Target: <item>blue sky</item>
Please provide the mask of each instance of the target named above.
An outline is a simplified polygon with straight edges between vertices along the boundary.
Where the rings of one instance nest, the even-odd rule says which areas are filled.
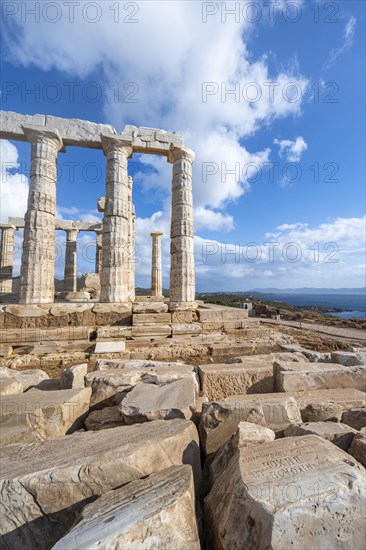
[[[2,46],[2,109],[29,114],[42,113],[112,124],[120,132],[126,123],[184,132],[186,144],[195,150],[194,181],[197,281],[197,290],[245,290],[255,287],[356,287],[365,285],[365,130],[364,126],[365,68],[365,4],[361,1],[314,2],[278,0],[274,2],[112,2],[106,1],[76,3],[73,17],[65,2],[52,2],[45,12],[40,6],[38,17],[26,11],[24,2],[2,2],[2,18],[5,29]],[[164,230],[164,286],[168,286],[171,166],[160,158],[135,155],[129,167],[134,179],[133,195],[137,216],[136,285],[149,287],[150,259],[150,230]],[[59,155],[59,178],[57,188],[58,216],[67,219],[97,220],[96,199],[104,194],[105,160],[102,152],[68,147],[66,154]],[[11,215],[24,215],[27,193],[26,171],[29,166],[29,144],[2,142],[1,222]],[[94,235],[84,233],[79,239],[78,273],[93,271],[92,259],[85,259],[87,249],[89,257]],[[63,258],[60,252],[55,273],[62,276]],[[64,234],[56,236],[62,252]],[[37,2],[26,2],[27,9],[36,8]],[[5,162],[14,164],[5,174]],[[17,269],[20,262],[20,251],[16,255]],[[21,233],[16,240],[21,246]]]

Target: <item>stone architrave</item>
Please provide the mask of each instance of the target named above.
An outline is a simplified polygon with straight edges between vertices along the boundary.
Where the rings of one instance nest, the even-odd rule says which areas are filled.
[[[151,296],[158,297],[163,297],[162,284],[162,262],[161,239],[163,233],[157,231],[155,232],[151,232],[152,242],[152,259],[151,282]]]
[[[12,225],[0,225],[1,234],[0,247],[0,293],[11,293],[12,291],[13,261],[14,233],[16,228]]]
[[[77,292],[77,237],[79,232],[77,229],[74,229],[66,231],[66,245],[65,260],[64,283],[64,292]]]
[[[107,159],[106,191],[105,204],[105,213],[103,221],[103,245],[101,284],[101,292],[100,301],[106,303],[120,303],[129,301],[129,278],[128,274],[129,262],[129,230],[130,222],[129,218],[128,159],[132,153],[132,143],[117,136],[106,135],[102,134],[101,137],[103,149]]]
[[[174,303],[186,302],[191,303],[195,301],[195,273],[194,250],[193,213],[192,182],[192,166],[195,156],[193,151],[188,148],[182,148],[172,147],[169,153],[168,161],[173,164],[172,195],[171,238],[171,260],[170,283],[170,301]]]
[[[22,127],[27,140],[32,143],[31,157],[30,182],[27,211],[25,217],[24,237],[20,281],[20,290],[19,301],[26,304],[35,303],[53,303],[54,299],[55,222],[56,206],[56,168],[57,154],[62,148],[63,144],[58,129],[27,126]]]

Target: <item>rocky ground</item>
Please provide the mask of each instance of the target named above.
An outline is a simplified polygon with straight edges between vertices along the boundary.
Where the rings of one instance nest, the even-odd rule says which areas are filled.
[[[337,339],[281,325],[271,327],[271,340],[259,337],[241,341],[240,334],[211,345],[171,347],[160,346],[160,361],[154,355],[154,345],[145,357],[102,356],[75,351],[43,355],[19,354],[1,358],[0,376],[1,410],[1,549],[148,549],[269,549],[365,549],[366,463],[366,349],[344,338]]]

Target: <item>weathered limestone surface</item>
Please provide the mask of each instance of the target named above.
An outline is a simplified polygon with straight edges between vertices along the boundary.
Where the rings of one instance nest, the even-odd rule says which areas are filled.
[[[197,486],[200,482],[200,460],[198,434],[193,422],[182,420],[173,420],[168,422],[160,421],[137,425],[117,427],[106,430],[84,432],[29,445],[10,445],[2,449],[2,464],[0,485],[2,510],[1,535],[5,548],[36,548],[42,550],[50,549],[70,528],[84,505],[94,496],[99,495],[137,479],[182,463],[191,465]]]
[[[360,434],[357,434],[354,438],[350,450],[349,448],[349,453],[359,462],[366,468],[366,436],[365,432]]]
[[[349,388],[358,389],[362,391],[366,391],[366,366],[360,366],[346,367],[336,364],[308,363],[303,363],[275,361],[273,368],[274,376],[274,382],[276,391],[302,391],[314,389]]]
[[[100,295],[101,288],[100,283],[100,272],[96,273],[90,273],[82,275],[81,280],[81,292],[88,292],[93,300],[99,299]]]
[[[163,338],[167,338],[171,336],[172,330],[170,324],[161,324],[153,323],[155,324],[147,325],[143,324],[136,326],[132,326],[132,338],[157,338],[155,337]]]
[[[273,371],[272,362],[259,362],[248,359],[245,364],[216,364],[200,365],[198,369],[203,393],[208,396],[210,400],[220,400],[233,395],[256,393],[268,393],[273,392]]]
[[[225,400],[216,402],[204,403],[202,409],[202,416],[199,428],[203,447],[206,454],[210,454],[215,452],[236,432],[239,422],[243,420],[268,427],[277,432],[281,432],[290,424],[301,423],[300,408],[294,398],[285,396],[275,397],[276,394],[270,394],[267,396],[263,394],[239,396],[230,397]]]
[[[82,427],[83,417],[88,410],[91,392],[90,388],[54,391],[50,392],[35,390],[20,394],[3,396],[1,400],[1,420],[0,445],[7,445],[14,443],[28,443],[66,434]]]
[[[361,430],[361,428],[366,427],[366,408],[354,408],[343,412],[341,420],[343,424],[345,424],[357,430]]]
[[[233,357],[226,360],[225,363],[229,364],[236,363],[242,363],[246,364],[248,362],[262,362],[266,363],[269,362],[273,363],[275,360],[280,361],[286,361],[291,362],[293,361],[298,362],[302,362],[306,361],[306,357],[302,353],[298,352],[273,352],[271,353],[261,353],[256,355],[250,356],[246,355],[242,356]]]
[[[137,370],[112,370],[100,371],[96,371],[89,373],[85,376],[85,383],[87,387],[91,387],[92,393],[90,404],[93,407],[97,406],[99,407],[119,403],[124,396],[126,392],[131,390],[135,385],[141,381],[141,373]]]
[[[5,367],[0,367],[0,375],[7,377],[13,380],[22,383],[23,391],[27,391],[29,388],[39,386],[43,382],[49,380],[49,376],[43,370],[39,369],[28,369],[19,371]]]
[[[22,125],[26,139],[32,143],[31,154],[30,183],[27,210],[25,217],[25,222],[20,281],[19,301],[24,304],[45,303],[52,303],[54,299],[54,287],[55,233],[54,229],[56,208],[56,166],[57,154],[63,146],[61,137],[57,129]]]
[[[178,380],[162,386],[158,386],[154,384],[139,384],[134,387],[121,402],[120,409],[127,424],[163,419],[168,420],[175,418],[183,418],[190,419],[195,408],[195,388],[193,380],[190,378]]]
[[[93,411],[89,414],[85,420],[84,425],[86,430],[98,430],[116,427],[121,425],[125,423],[123,416],[117,406],[110,407],[106,407],[100,410]]]
[[[15,226],[9,225],[0,225],[1,238],[0,241],[0,293],[11,293],[13,285],[12,277],[13,275],[13,260],[14,238]]]
[[[309,406],[318,406],[324,403],[332,402],[341,406],[344,411],[354,408],[366,406],[366,395],[364,392],[351,388],[340,388],[336,389],[312,390],[304,392],[302,391],[290,393],[282,393],[281,395],[292,395],[300,405],[302,415]],[[306,421],[304,416],[303,420]]]
[[[211,487],[218,476],[220,476],[226,468],[235,452],[238,448],[261,444],[275,440],[275,433],[269,428],[248,422],[242,421],[244,422],[239,422],[237,430],[230,440],[225,443],[218,451],[209,467],[209,486]]]
[[[343,410],[342,406],[338,403],[332,402],[323,402],[319,403],[311,403],[304,408],[301,412],[302,418],[304,422],[323,422],[325,421],[340,422]]]
[[[152,369],[160,367],[165,368],[170,367],[173,369],[177,368],[178,372],[180,367],[184,367],[187,371],[192,371],[193,367],[185,364],[181,362],[169,362],[161,361],[143,360],[145,359],[137,360],[131,360],[109,359],[102,359],[97,361],[93,370],[97,371],[113,369],[124,369],[128,370],[133,369]]]
[[[168,312],[168,304],[161,301],[157,302],[153,301],[149,302],[135,302],[133,305],[133,313],[144,313],[149,314],[160,313],[164,313]]]
[[[350,427],[336,422],[310,422],[302,424],[296,425],[291,425],[286,428],[284,433],[285,437],[301,436],[311,434],[317,435],[330,441],[343,450],[347,451],[349,448],[357,431]]]
[[[84,378],[86,375],[88,366],[86,362],[82,364],[73,366],[64,370],[61,375],[60,380],[60,389],[85,388],[85,383]]]
[[[24,389],[22,384],[18,381],[10,378],[6,376],[0,374],[0,395],[10,395],[14,394],[23,393]]]
[[[83,510],[80,520],[70,532],[54,546],[54,550],[76,550],[82,548],[103,548],[103,550],[113,550],[117,548],[154,548],[201,550],[195,514],[195,503],[193,477],[190,465],[175,466],[154,474],[143,480],[132,481],[128,486],[108,492]]]
[[[151,296],[156,297],[160,297],[163,295],[162,274],[162,261],[161,238],[164,233],[155,231],[151,233],[152,241],[152,258],[151,281]]]
[[[350,460],[349,455],[319,437],[310,435],[301,437],[282,439],[252,447],[243,447],[237,450],[224,472],[216,481],[205,501],[205,526],[208,548],[221,549],[244,548],[248,550],[282,550],[294,547],[299,550],[308,550],[312,548],[334,549],[355,548],[364,549],[366,536],[363,510],[366,504],[366,471],[355,461]]]
[[[195,158],[193,151],[188,148],[184,148],[172,147],[168,157],[168,161],[173,164],[172,193],[171,235],[171,259],[170,282],[170,300],[173,304],[182,302],[189,303],[193,303],[195,299],[195,272],[194,249],[193,214],[192,181],[192,164]]]
[[[167,324],[171,323],[171,313],[140,313],[133,315],[133,325],[146,325],[158,323],[159,324]]]
[[[357,353],[341,351],[331,352],[331,358],[332,362],[340,364],[346,366],[351,366],[366,365],[366,354],[361,352]]]

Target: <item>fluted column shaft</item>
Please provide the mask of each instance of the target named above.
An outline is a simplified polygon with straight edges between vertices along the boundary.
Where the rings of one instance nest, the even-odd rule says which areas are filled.
[[[4,225],[0,227],[1,231],[0,250],[0,293],[12,293],[13,260],[14,236],[15,226]]]
[[[56,202],[56,169],[57,153],[62,149],[62,141],[56,129],[45,129],[38,127],[22,126],[28,141],[32,143],[31,156],[30,181],[27,211],[25,217],[25,221],[20,284],[20,294],[19,299],[20,303],[53,303],[54,297],[55,224]]]
[[[152,258],[151,281],[151,296],[158,297],[162,297],[163,293],[162,280],[162,259],[161,242],[162,232],[151,232],[152,242]]]
[[[132,201],[133,179],[130,175],[128,178],[128,204],[129,226],[129,257],[128,274],[129,296],[130,300],[134,302],[135,296],[135,238],[134,215],[134,206]]]
[[[102,270],[102,246],[103,234],[102,230],[98,230],[94,233],[96,233],[96,248],[95,269],[95,273],[100,274]]]
[[[195,273],[194,250],[193,213],[192,182],[192,166],[195,156],[192,150],[186,148],[182,149],[176,148],[172,148],[168,159],[173,165],[172,194],[171,239],[171,260],[170,283],[170,302],[193,302],[195,299]]]
[[[129,277],[128,273],[129,265],[129,219],[128,198],[129,194],[128,183],[128,158],[132,153],[132,144],[116,136],[102,135],[101,136],[102,144],[107,160],[105,213],[103,223],[101,290],[100,302],[109,303],[129,302]]]
[[[64,292],[77,292],[77,238],[79,231],[78,229],[66,230],[66,243],[65,260],[64,283]]]

